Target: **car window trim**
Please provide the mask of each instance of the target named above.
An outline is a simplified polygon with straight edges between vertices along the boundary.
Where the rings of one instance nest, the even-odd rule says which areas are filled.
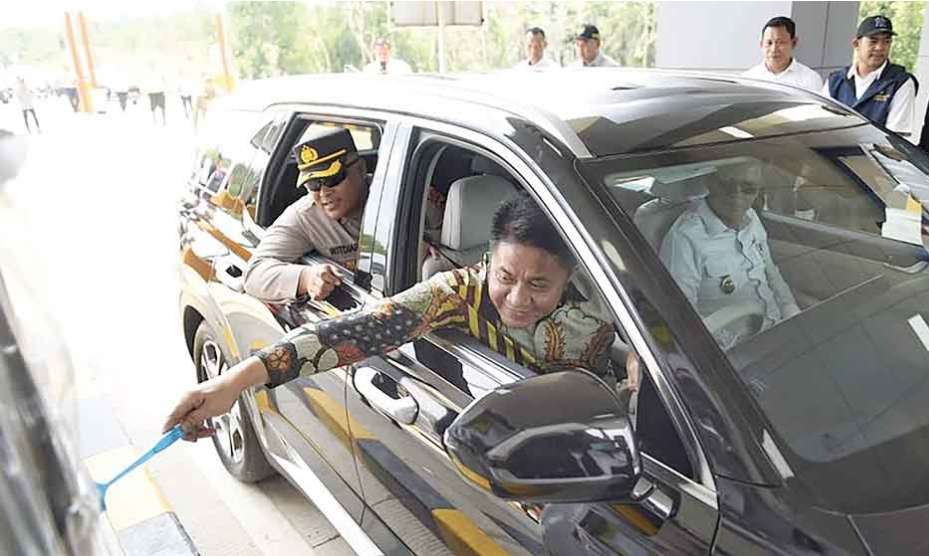
[[[380,153],[388,120],[391,114],[377,111],[368,111],[325,105],[318,105],[302,103],[282,103],[268,106],[265,111],[281,111],[287,115],[287,120],[280,135],[277,140],[275,150],[271,154],[266,168],[258,187],[256,214],[261,214],[263,205],[267,202],[266,195],[269,179],[277,180],[288,155],[284,146],[283,140],[289,130],[297,121],[310,119],[335,123],[355,124],[370,127],[376,127],[380,133],[378,151]],[[266,171],[273,166],[274,172]],[[256,236],[261,237],[261,233]]]
[[[553,219],[567,236],[595,284],[609,284],[614,287],[597,287],[629,338],[628,342],[633,346],[646,368],[669,414],[694,468],[696,481],[712,491],[716,492],[715,481],[706,456],[691,420],[684,409],[682,401],[666,377],[645,336],[630,313],[630,307],[634,307],[624,287],[607,272],[582,234],[577,230],[574,220],[551,191],[558,189],[536,165],[516,154],[522,152],[520,148],[474,130],[454,125],[412,116],[404,116],[403,121],[416,129],[426,130],[449,137],[494,154],[495,158],[502,160],[524,188],[537,196],[552,214]]]

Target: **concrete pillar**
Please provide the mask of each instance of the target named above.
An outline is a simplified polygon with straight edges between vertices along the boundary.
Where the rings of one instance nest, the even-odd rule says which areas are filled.
[[[858,2],[807,2],[786,1],[732,2],[713,1],[681,2],[659,1],[657,9],[658,18],[657,27],[656,66],[660,68],[697,70],[719,72],[741,72],[761,62],[762,58],[760,47],[761,29],[765,22],[774,16],[789,16],[796,22],[799,41],[795,54],[797,59],[825,76],[831,71],[850,63],[852,55],[851,43],[857,27],[858,13]]]

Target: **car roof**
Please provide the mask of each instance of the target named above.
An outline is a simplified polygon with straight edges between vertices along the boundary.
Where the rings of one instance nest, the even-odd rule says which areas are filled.
[[[315,104],[358,108],[418,116],[492,132],[491,119],[475,116],[515,117],[543,129],[569,148],[576,157],[606,156],[668,147],[701,133],[714,131],[774,111],[798,106],[817,107],[838,118],[824,127],[842,127],[865,122],[857,114],[826,98],[795,87],[731,75],[719,75],[691,72],[619,68],[570,68],[548,71],[513,70],[463,74],[419,74],[388,76],[353,73],[287,77],[244,83],[239,92],[227,101],[240,109],[260,110],[276,104]],[[803,124],[777,128],[776,134],[808,130]],[[712,135],[703,142],[716,142],[726,138]],[[760,136],[775,134],[772,129]]]

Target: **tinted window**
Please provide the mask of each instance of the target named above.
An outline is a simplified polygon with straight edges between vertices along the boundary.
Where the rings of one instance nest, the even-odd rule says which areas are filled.
[[[862,126],[855,129],[790,136],[591,163],[589,178],[602,184],[641,231],[776,430],[792,473],[808,477],[821,496],[846,511],[875,512],[929,501],[929,475],[912,472],[929,464],[929,256],[920,239],[927,223],[925,205],[920,200],[929,189],[926,158],[896,137]]]
[[[864,120],[859,115],[826,104],[816,96],[802,91],[768,85],[772,88],[750,87],[725,79],[696,79],[671,76],[627,73],[612,88],[606,89],[601,82],[591,90],[576,89],[570,92],[549,87],[533,96],[533,100],[563,119],[592,153],[598,156],[709,144],[727,143],[810,131],[848,127],[862,124]]]

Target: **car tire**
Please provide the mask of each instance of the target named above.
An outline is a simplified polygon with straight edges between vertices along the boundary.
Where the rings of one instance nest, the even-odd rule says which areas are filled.
[[[269,463],[261,447],[250,416],[245,407],[243,396],[239,396],[229,413],[210,420],[217,433],[212,438],[214,446],[222,462],[230,474],[240,481],[249,483],[258,482],[274,474],[275,470]],[[218,336],[205,321],[199,325],[194,340],[193,353],[199,383],[220,375],[228,370],[230,360]]]

